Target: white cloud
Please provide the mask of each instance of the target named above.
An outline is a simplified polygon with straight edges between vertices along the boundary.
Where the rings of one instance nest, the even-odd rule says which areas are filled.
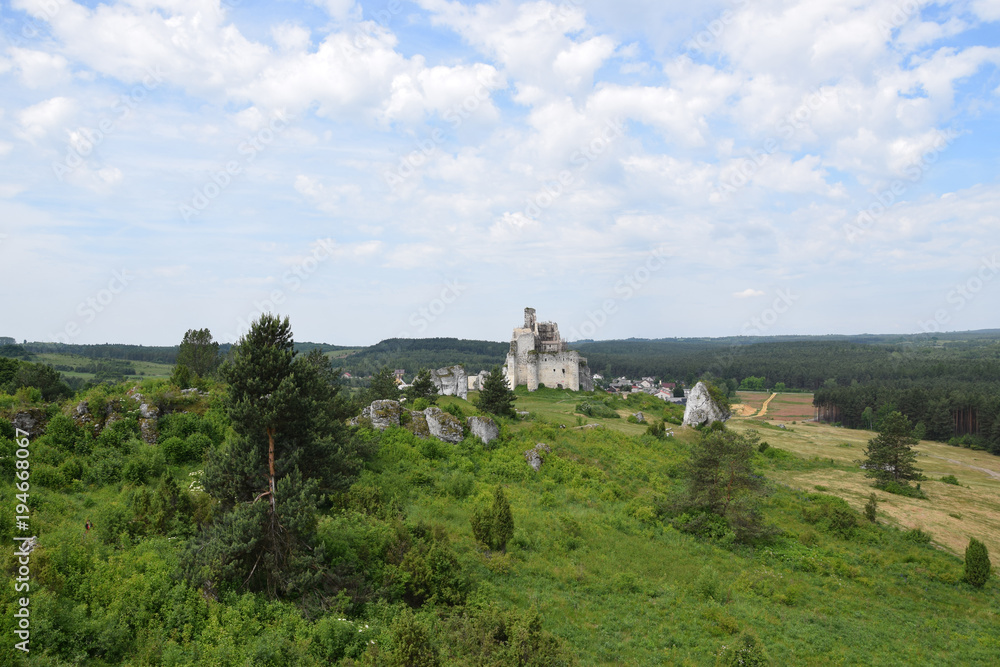
[[[75,100],[64,97],[54,97],[24,109],[18,115],[21,128],[18,133],[21,137],[33,143],[57,133],[68,125],[75,113],[78,106]]]
[[[748,288],[740,292],[733,293],[733,297],[740,299],[742,299],[762,296],[766,295],[764,291],[758,290],[752,288]]]

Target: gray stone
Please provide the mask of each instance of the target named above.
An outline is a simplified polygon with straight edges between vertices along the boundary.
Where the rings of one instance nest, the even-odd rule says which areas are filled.
[[[696,426],[704,424],[710,424],[716,421],[726,422],[730,415],[714,402],[706,385],[702,382],[698,382],[688,396],[682,425],[689,426]]]
[[[367,420],[375,430],[384,430],[391,426],[399,426],[402,409],[400,403],[394,400],[384,399],[375,401],[371,404],[363,409],[360,420]],[[354,423],[358,423],[356,419]]]
[[[644,414],[640,411],[641,412],[638,412],[633,415],[636,419],[638,423],[643,423],[645,422],[645,418]]]
[[[32,437],[40,435],[44,433],[44,413],[35,407],[30,409],[16,413],[11,421],[14,427],[27,433]]]
[[[440,394],[445,396],[452,395],[463,399],[467,399],[468,386],[468,379],[465,369],[458,365],[452,366],[430,371],[431,379]]]
[[[160,412],[158,407],[144,403],[140,404],[140,415],[142,419],[155,419],[159,417]]]
[[[470,433],[480,438],[484,445],[488,445],[492,441],[499,437],[500,433],[499,427],[490,417],[477,416],[473,416],[466,419]]]
[[[536,472],[540,470],[544,460],[541,454],[543,451],[547,453],[551,452],[550,447],[544,443],[537,443],[535,447],[524,452],[524,457],[528,463]]]
[[[404,427],[420,438],[425,438],[431,436],[430,432],[425,414],[421,411],[409,411],[410,419],[409,423]]]
[[[446,442],[457,443],[463,439],[464,434],[461,422],[454,416],[441,410],[437,406],[432,406],[423,411],[426,419],[430,435]]]

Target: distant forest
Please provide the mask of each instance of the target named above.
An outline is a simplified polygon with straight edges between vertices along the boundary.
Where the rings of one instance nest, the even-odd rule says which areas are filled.
[[[896,408],[922,427],[928,438],[1000,452],[1000,330],[928,335],[894,335],[751,337],[597,341],[582,341],[571,345],[586,357],[592,371],[608,378],[649,376],[690,385],[700,379],[710,379],[734,389],[744,378],[764,378],[763,389],[771,389],[780,382],[789,388],[813,392],[819,418],[854,428],[873,428],[884,413]],[[294,345],[300,353],[316,348],[334,357],[333,365],[358,377],[369,377],[382,368],[403,369],[410,377],[420,370],[462,364],[470,374],[504,363],[510,344],[503,342],[441,338],[423,339],[389,339],[365,348],[303,342]],[[0,356],[30,361],[33,355],[47,353],[75,354],[92,360],[89,364],[59,365],[53,370],[82,372],[113,371],[116,376],[132,371],[129,362],[175,363],[179,346],[103,345],[69,345],[54,343],[11,344],[0,346]],[[4,379],[8,391],[35,381],[49,394],[59,393],[54,378],[35,365],[23,367],[16,380],[13,366],[8,365]],[[220,354],[228,356],[231,345],[220,345]]]

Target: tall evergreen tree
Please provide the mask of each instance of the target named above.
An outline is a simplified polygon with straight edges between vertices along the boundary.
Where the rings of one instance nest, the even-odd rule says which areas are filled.
[[[367,404],[377,400],[398,400],[400,396],[400,391],[393,372],[387,367],[382,367],[372,378],[372,382],[365,395]]]
[[[414,401],[420,398],[426,398],[429,402],[434,403],[437,397],[437,389],[433,382],[429,370],[425,369],[420,369],[411,386],[405,392],[409,401]]]
[[[981,542],[975,538],[970,538],[970,541],[965,552],[965,578],[968,583],[978,588],[982,588],[989,579],[991,571],[991,564],[988,553],[987,547]]]
[[[917,444],[917,440],[913,438],[913,428],[908,419],[897,410],[885,415],[881,422],[878,435],[869,441],[868,447],[864,452],[866,457],[863,462],[867,477],[875,479],[878,486],[893,482],[905,485],[911,480],[921,478],[920,470],[915,466],[916,455],[912,450],[912,446]]]
[[[227,407],[234,434],[220,447],[210,451],[204,474],[204,490],[219,501],[217,516],[194,547],[191,572],[210,592],[220,586],[262,591],[274,596],[322,595],[329,590],[330,578],[323,563],[322,549],[313,544],[318,499],[323,492],[347,485],[359,469],[359,455],[342,423],[329,416],[337,394],[323,373],[325,361],[313,355],[296,358],[289,321],[267,314],[256,321],[234,351],[232,359],[220,371],[229,384]]]
[[[213,341],[211,331],[207,328],[198,330],[188,330],[185,334],[179,348],[176,362],[178,366],[185,366],[196,375],[203,377],[213,372],[218,366],[220,362],[219,353],[219,343]]]
[[[516,394],[510,388],[499,366],[494,366],[490,373],[484,381],[480,394],[478,404],[479,409],[498,416],[515,417],[514,405]]]

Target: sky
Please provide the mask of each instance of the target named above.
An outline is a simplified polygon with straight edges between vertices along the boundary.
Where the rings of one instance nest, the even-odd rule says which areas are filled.
[[[1000,1],[834,0],[613,1],[257,0],[3,0],[0,14],[0,335],[35,341],[174,345],[188,329],[209,328],[218,341],[234,343],[263,311],[289,316],[296,340],[365,346],[390,337],[507,340],[528,305],[570,340],[749,335],[936,332],[1000,327]]]

